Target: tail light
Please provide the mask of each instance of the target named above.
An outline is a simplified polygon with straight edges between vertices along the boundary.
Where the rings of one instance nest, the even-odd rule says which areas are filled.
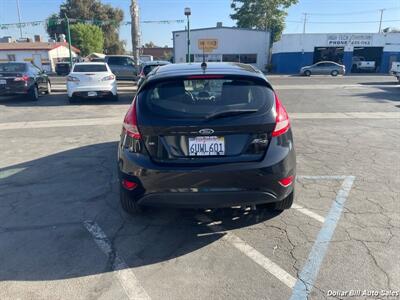
[[[78,78],[74,76],[67,76],[67,81],[72,82],[79,82],[80,81],[79,78]]]
[[[294,176],[288,176],[288,177],[281,179],[278,181],[281,186],[286,187],[290,186],[293,182],[294,178]]]
[[[114,80],[115,79],[115,75],[112,74],[112,75],[107,76],[102,78],[102,81],[107,81]]]
[[[275,95],[275,99],[276,119],[276,123],[274,131],[272,132],[272,136],[274,137],[279,136],[285,133],[289,130],[290,126],[290,124],[289,117],[285,108],[278,98],[276,94]]]
[[[17,77],[13,80],[16,81],[21,81],[28,82],[29,80],[29,76],[25,75],[21,76],[23,77]]]
[[[132,190],[136,188],[138,186],[137,183],[123,179],[122,182],[123,187],[128,190]]]
[[[137,122],[136,103],[136,99],[134,99],[134,100],[125,116],[123,124],[123,128],[128,136],[132,137],[134,139],[139,140],[141,137],[140,133],[137,126]]]

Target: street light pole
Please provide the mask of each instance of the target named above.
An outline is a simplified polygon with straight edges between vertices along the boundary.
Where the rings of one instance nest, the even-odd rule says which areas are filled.
[[[66,22],[67,26],[68,42],[69,52],[69,56],[70,70],[72,70],[72,57],[71,44],[72,40],[71,42],[71,37],[70,28],[69,19],[65,13]]]
[[[190,20],[189,16],[191,15],[191,9],[187,7],[186,9],[185,7],[184,13],[187,17],[187,62],[189,63],[191,62],[190,53]]]
[[[385,9],[380,9],[380,16],[379,29],[378,33],[382,33],[381,32],[382,23],[383,13]]]
[[[21,21],[20,8],[19,4],[19,0],[16,0],[17,9],[19,24],[20,38],[22,39],[23,37],[22,32]]]
[[[72,55],[71,46],[72,42],[71,37],[70,26],[69,19],[66,12],[67,8],[67,6],[65,5],[61,5],[60,8],[64,13],[65,21],[66,19],[67,31],[68,45],[69,51],[69,55],[70,71],[72,68]]]

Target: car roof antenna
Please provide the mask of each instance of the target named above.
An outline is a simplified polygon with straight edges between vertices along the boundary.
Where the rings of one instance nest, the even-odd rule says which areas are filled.
[[[201,65],[201,67],[205,72],[205,70],[207,67],[207,65],[205,55],[205,46],[203,43],[203,61]]]

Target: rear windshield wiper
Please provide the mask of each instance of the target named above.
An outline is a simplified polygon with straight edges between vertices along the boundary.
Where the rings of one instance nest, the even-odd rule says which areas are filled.
[[[205,117],[207,119],[212,119],[225,117],[242,114],[253,113],[258,111],[258,109],[238,109],[234,110],[222,111],[214,113],[213,113]]]

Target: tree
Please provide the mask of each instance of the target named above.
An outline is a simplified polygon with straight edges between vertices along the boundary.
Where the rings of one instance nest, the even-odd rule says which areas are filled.
[[[98,52],[102,53],[104,45],[104,36],[102,30],[98,26],[87,24],[77,23],[79,24],[74,24],[70,26],[71,34],[71,38],[73,42],[74,46],[75,46],[81,50],[81,55],[86,56],[93,52]]]
[[[151,40],[149,43],[145,43],[144,47],[147,48],[156,48],[157,47]]]
[[[56,34],[66,34],[66,25],[64,21],[57,25],[56,19],[64,18],[66,16],[72,20],[71,23],[74,23],[74,19],[79,23],[87,20],[102,21],[101,23],[97,24],[100,27],[104,34],[104,52],[108,54],[124,54],[124,42],[119,40],[119,28],[120,24],[123,19],[123,11],[118,8],[114,8],[108,4],[104,4],[99,0],[65,0],[65,3],[60,6],[60,10],[58,14],[54,14],[49,17],[49,22],[47,29],[48,34],[52,37]],[[74,40],[72,38],[72,44],[74,44]]]
[[[279,40],[284,29],[285,18],[287,14],[286,9],[299,1],[297,0],[232,0],[231,8],[235,11],[231,16],[232,19],[237,21],[237,26],[241,28],[248,28],[264,30],[270,30],[272,37],[272,41],[276,41]]]

